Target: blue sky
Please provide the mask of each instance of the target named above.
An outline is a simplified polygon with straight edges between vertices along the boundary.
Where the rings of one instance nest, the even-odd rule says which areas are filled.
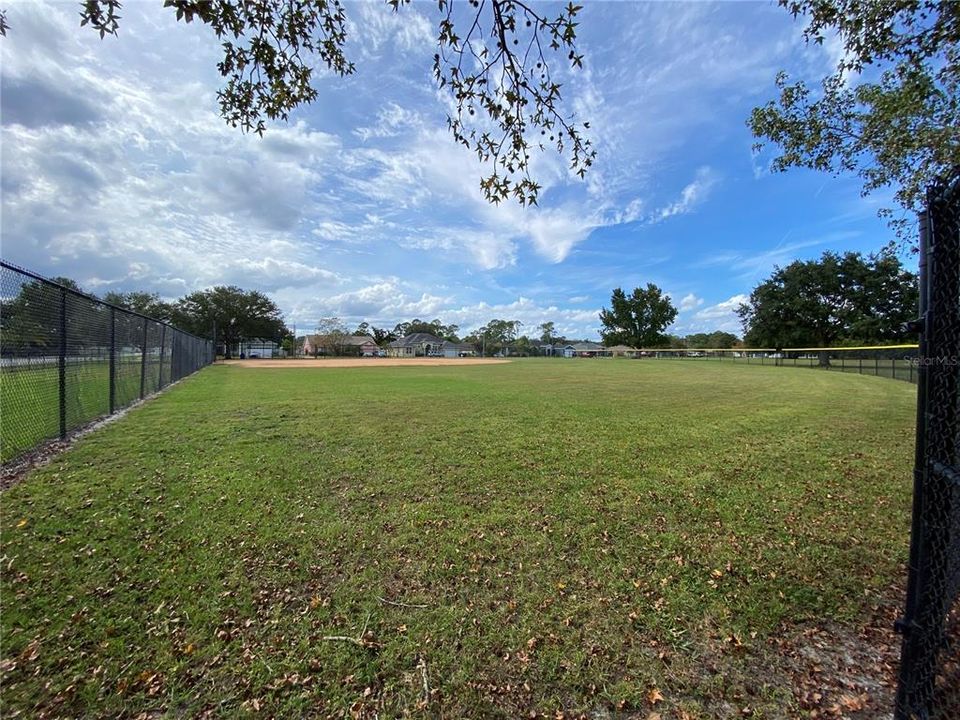
[[[834,68],[838,45],[805,46],[801,23],[773,3],[585,3],[579,30],[585,69],[562,73],[566,105],[590,123],[598,160],[584,182],[570,176],[562,159],[550,152],[534,158],[534,173],[544,187],[539,208],[486,204],[478,187],[485,168],[450,139],[444,119],[449,100],[430,79],[437,24],[436,3],[414,3],[395,13],[382,3],[348,3],[348,56],[358,65],[356,75],[343,79],[320,73],[318,101],[259,138],[228,128],[218,116],[217,42],[205,26],[179,24],[160,2],[126,2],[119,37],[103,39],[79,24],[79,3],[8,3],[9,32],[2,47],[2,257],[48,275],[71,276],[92,292],[144,289],[172,298],[213,284],[232,284],[269,293],[300,332],[312,330],[319,318],[333,315],[387,326],[419,316],[475,328],[493,317],[522,320],[529,332],[548,319],[569,337],[597,337],[597,314],[614,288],[656,282],[681,309],[673,333],[740,329],[733,309],[779,263],[819,256],[825,249],[875,251],[893,238],[875,211],[891,201],[889,192],[861,199],[858,180],[802,171],[768,173],[769,151],[755,155],[746,121],[752,107],[773,97],[776,71],[815,81]]]

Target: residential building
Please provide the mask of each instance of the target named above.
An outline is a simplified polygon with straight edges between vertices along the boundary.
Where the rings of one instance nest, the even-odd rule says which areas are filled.
[[[387,345],[386,352],[388,357],[438,357],[444,355],[443,344],[448,341],[428,333],[412,333],[392,342]]]
[[[335,336],[323,335],[307,335],[304,340],[303,351],[307,356],[330,355],[340,355],[370,357],[379,356],[380,350],[373,338],[368,335]]]

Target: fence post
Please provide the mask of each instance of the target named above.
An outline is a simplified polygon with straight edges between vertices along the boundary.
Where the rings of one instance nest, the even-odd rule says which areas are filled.
[[[61,288],[60,293],[59,343],[58,356],[58,379],[59,401],[59,434],[61,439],[65,438],[67,433],[66,418],[66,351],[67,347],[66,310],[66,290]]]
[[[115,395],[116,365],[116,347],[115,308],[110,306],[110,345],[109,368],[109,413],[113,414],[115,410],[116,399]]]
[[[163,368],[165,344],[166,325],[161,325],[161,337],[159,361],[158,390],[162,389],[164,387],[163,380]]]
[[[145,396],[146,363],[147,353],[148,331],[148,321],[144,317],[143,324],[142,351],[141,358],[140,400],[142,400]]]
[[[928,272],[930,237],[929,203],[928,208],[919,215],[919,288],[920,334],[918,354],[920,364],[917,369],[917,410],[909,559],[907,567],[907,589],[903,615],[896,621],[894,627],[903,636],[895,708],[895,719],[906,720],[911,716],[914,702],[921,693],[917,686],[921,684],[917,671],[920,649],[918,634],[924,629],[917,621],[918,609],[926,582],[927,558],[929,554],[923,528],[922,513],[926,504],[926,438],[929,383],[929,368],[922,362],[928,355],[928,341],[931,335],[932,319],[929,304],[929,277]]]
[[[859,367],[858,374],[862,374],[863,372],[863,360],[862,355],[859,359]]]

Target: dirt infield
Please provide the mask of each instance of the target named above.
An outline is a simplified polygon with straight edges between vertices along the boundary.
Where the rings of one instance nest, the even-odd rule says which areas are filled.
[[[303,358],[301,359],[252,359],[219,361],[215,364],[255,368],[314,368],[319,369],[365,367],[372,368],[402,366],[442,366],[453,365],[457,366],[499,364],[506,363],[510,360],[486,358],[338,358],[319,359]]]

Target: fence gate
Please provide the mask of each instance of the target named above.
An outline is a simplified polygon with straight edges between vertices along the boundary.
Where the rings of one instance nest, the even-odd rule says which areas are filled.
[[[926,214],[921,218],[920,239],[921,330],[913,510],[907,595],[904,615],[897,625],[903,636],[896,714],[897,720],[960,718],[960,524],[960,332],[960,170],[928,192]]]

